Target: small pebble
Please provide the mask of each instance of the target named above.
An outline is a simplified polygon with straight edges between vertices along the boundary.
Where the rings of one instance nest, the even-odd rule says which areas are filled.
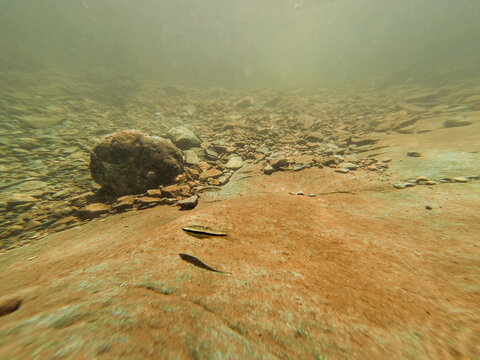
[[[310,197],[316,197],[316,194],[315,193],[311,193],[307,195]]]
[[[304,192],[303,191],[299,191],[295,194],[298,195],[304,195]]]
[[[427,206],[426,204],[425,209],[430,210],[434,209],[433,208],[432,206],[428,205]]]

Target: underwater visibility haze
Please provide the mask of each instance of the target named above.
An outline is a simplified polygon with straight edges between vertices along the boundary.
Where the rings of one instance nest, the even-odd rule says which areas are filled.
[[[171,359],[480,359],[480,18],[480,2],[473,0],[259,0],[2,0],[0,20],[0,359],[58,358]]]

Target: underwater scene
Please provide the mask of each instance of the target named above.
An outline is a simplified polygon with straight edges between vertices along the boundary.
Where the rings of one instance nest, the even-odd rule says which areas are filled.
[[[473,0],[46,0],[2,0],[0,15],[0,359],[480,359],[480,2]]]

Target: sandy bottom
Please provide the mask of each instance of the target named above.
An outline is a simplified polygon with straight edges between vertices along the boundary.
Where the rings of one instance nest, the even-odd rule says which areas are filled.
[[[340,174],[329,168],[277,173],[267,177],[252,165],[241,170],[221,192],[204,194],[198,207],[188,213],[166,206],[107,217],[51,236],[34,244],[10,251],[0,257],[0,306],[15,296],[23,301],[18,310],[2,317],[0,324],[0,359],[48,358],[261,359],[480,359],[480,181],[415,187],[396,191],[391,185],[396,180],[406,180],[414,176],[467,176],[479,171],[478,123],[467,128],[442,129],[415,135],[385,136],[383,140],[391,146],[378,155],[392,157],[390,179],[380,178],[376,172],[358,171]],[[194,224],[204,225],[228,233],[226,237],[195,238],[182,231],[182,227]],[[196,267],[180,259],[179,252],[193,255],[211,267],[231,274],[213,272]],[[422,152],[422,158],[406,158],[405,153],[412,150]],[[305,195],[290,195],[289,191],[303,191]],[[460,136],[463,141],[446,141]],[[324,194],[309,198],[308,193]]]

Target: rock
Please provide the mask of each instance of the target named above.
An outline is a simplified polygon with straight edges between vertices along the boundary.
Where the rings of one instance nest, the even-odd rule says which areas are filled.
[[[58,220],[58,221],[52,224],[53,227],[59,227],[72,224],[73,223],[77,221],[77,218],[74,216],[68,216]]]
[[[243,165],[243,161],[242,157],[238,156],[231,157],[225,166],[227,169],[236,170],[240,169]]]
[[[11,295],[9,296],[4,296],[0,298],[0,316],[4,316],[9,314],[19,309],[23,301],[22,297],[21,297],[17,295]]]
[[[337,159],[334,155],[332,155],[323,159],[322,165],[327,166],[333,165],[337,164],[338,160]]]
[[[147,195],[150,197],[162,197],[162,190],[160,189],[149,189],[151,190],[147,190]]]
[[[453,178],[454,182],[463,183],[467,182],[468,180],[468,178],[464,177],[457,177]]]
[[[356,164],[349,162],[347,162],[342,164],[342,168],[344,168],[350,170],[356,170],[359,166]]]
[[[316,194],[314,193],[310,193],[309,192],[308,197],[316,197]]]
[[[306,168],[306,165],[302,164],[297,164],[293,166],[293,171],[298,171],[302,170]]]
[[[268,164],[264,167],[263,172],[266,175],[270,175],[275,171],[273,167],[269,164]]]
[[[335,172],[344,173],[348,173],[349,171],[349,169],[345,168],[337,168],[336,167]]]
[[[107,190],[120,195],[142,193],[149,189],[168,184],[172,182],[176,176],[183,172],[183,156],[179,149],[163,138],[152,136],[135,131],[123,131],[106,136],[93,150],[91,154],[90,170],[93,179]]]
[[[443,122],[443,127],[448,128],[458,127],[467,126],[472,124],[472,122],[463,120],[455,119],[451,119]]]
[[[205,156],[208,160],[212,160],[214,161],[218,159],[218,154],[212,149],[207,148],[206,150],[205,148]]]
[[[210,166],[207,162],[202,161],[197,164],[197,165],[202,172],[204,172],[211,168],[211,164]]]
[[[238,101],[235,105],[235,107],[242,109],[244,109],[255,105],[255,102],[252,97],[248,96]]]
[[[185,151],[185,163],[188,165],[197,165],[200,161],[200,160],[196,152],[195,151],[190,149]]]
[[[324,138],[324,136],[322,133],[318,132],[308,132],[305,138],[307,141],[315,143],[320,142],[322,142]]]
[[[415,183],[406,182],[404,183],[400,183],[398,182],[393,184],[393,187],[397,189],[401,189],[409,187],[411,187],[415,186]]]
[[[11,210],[17,206],[20,205],[27,204],[31,204],[40,201],[34,197],[31,196],[26,194],[18,193],[20,194],[14,194],[10,197],[7,200],[7,210]]]
[[[350,139],[350,143],[355,145],[357,146],[361,146],[374,144],[379,141],[378,140],[377,138],[370,138],[364,137],[354,136]]]
[[[201,173],[200,176],[200,180],[203,181],[208,179],[209,178],[216,178],[222,175],[222,171],[218,170],[219,169],[212,168]]]
[[[112,207],[112,209],[118,212],[120,212],[124,211],[133,207],[135,202],[135,197],[131,195],[126,195],[128,196],[123,196],[117,199],[117,201]]]
[[[140,197],[136,199],[136,201],[139,205],[139,206],[144,208],[158,205],[165,204],[167,203],[167,199],[163,198],[151,197],[146,197]]]
[[[24,226],[25,231],[28,231],[33,229],[43,224],[42,223],[42,222],[35,220],[29,220]]]
[[[111,208],[107,205],[103,203],[93,203],[84,207],[77,212],[77,216],[82,219],[92,219],[101,215],[109,212]]]
[[[275,157],[270,160],[270,165],[276,170],[277,170],[282,167],[288,166],[288,162],[286,157],[284,155],[280,155],[276,157]]]
[[[165,198],[174,198],[180,196],[186,196],[188,195],[190,191],[190,187],[186,184],[175,184],[163,188],[161,191],[161,196]]]
[[[83,207],[87,205],[87,203],[88,203],[93,201],[95,197],[95,193],[93,192],[86,192],[69,199],[69,202],[73,205],[79,207]]]
[[[407,152],[406,156],[407,155],[409,157],[421,157],[421,154],[420,153],[415,151],[410,151],[412,152]]]
[[[416,129],[415,125],[411,125],[411,126],[404,127],[400,129],[397,130],[398,133],[403,134],[414,134]]]
[[[198,195],[194,195],[186,199],[182,200],[177,203],[180,207],[181,210],[190,210],[196,207],[198,203],[198,199],[199,199]]]
[[[52,198],[57,200],[66,198],[70,194],[75,190],[72,188],[67,188],[62,190],[61,190],[51,195]]]
[[[168,136],[177,147],[183,150],[187,150],[194,147],[198,147],[201,145],[201,141],[191,130],[186,127],[182,126],[178,126],[169,130],[167,134]]]
[[[271,152],[268,147],[260,147],[255,149],[256,152],[259,153],[266,155],[270,154]]]
[[[418,184],[422,184],[427,182],[431,180],[427,177],[425,176],[420,176],[418,177],[413,181]]]
[[[218,178],[219,184],[220,185],[222,186],[228,183],[233,174],[233,172],[228,172],[223,174]]]

